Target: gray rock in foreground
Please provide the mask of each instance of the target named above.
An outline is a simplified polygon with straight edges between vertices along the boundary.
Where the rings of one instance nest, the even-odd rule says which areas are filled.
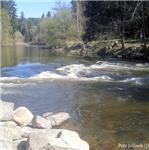
[[[14,104],[0,101],[0,109],[3,113],[0,114],[0,149],[5,150],[89,150],[89,145],[79,137],[78,133],[71,131],[63,129],[50,129],[52,125],[53,126],[57,126],[62,124],[62,123],[70,118],[69,114],[64,112],[58,113],[46,113],[42,116],[46,117],[44,118],[40,116],[36,116],[33,120],[33,115],[28,109],[24,107],[21,107],[17,108],[13,113],[13,110]],[[35,126],[32,129],[30,125]]]
[[[33,150],[89,150],[89,145],[84,141],[80,139],[79,135],[75,132],[67,130],[57,129],[52,129],[47,131],[41,132],[34,132],[29,135],[29,141],[30,149]]]
[[[9,102],[0,101],[0,121],[8,121],[12,120],[12,116],[14,107],[14,104]]]

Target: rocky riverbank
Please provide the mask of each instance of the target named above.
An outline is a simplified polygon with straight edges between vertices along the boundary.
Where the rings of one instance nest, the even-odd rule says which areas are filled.
[[[86,45],[82,43],[75,43],[72,45],[66,48],[65,49],[66,52],[69,52],[66,54],[71,55],[89,56],[97,56],[103,58],[117,58],[125,60],[125,59],[130,60],[149,60],[149,47],[148,43],[146,48],[144,48],[141,44],[141,43],[130,44],[130,43],[125,44],[125,48],[121,48],[121,44],[119,41],[115,40],[108,41],[110,42],[104,41],[88,42]]]
[[[20,107],[14,110],[14,104],[9,102],[0,101],[0,148],[3,150],[89,150],[89,147],[88,143],[79,138],[79,134],[73,131],[68,130],[64,129],[54,129],[54,127],[59,126],[70,118],[69,114],[65,112],[53,113],[51,112],[45,113],[41,116],[35,116],[25,107]]]

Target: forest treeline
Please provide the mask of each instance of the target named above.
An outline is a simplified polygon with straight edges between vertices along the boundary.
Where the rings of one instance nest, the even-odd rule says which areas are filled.
[[[149,37],[149,2],[145,1],[76,1],[78,2],[74,2],[76,6],[76,10],[74,11],[77,11],[77,7],[79,7],[78,10],[78,16],[80,21],[81,19],[81,24],[83,27],[83,40],[88,41],[100,39],[104,37],[105,38],[114,38],[121,39],[121,43],[123,48],[125,47],[125,39],[131,38],[134,39],[142,39],[145,47],[146,47],[146,38]]]
[[[10,0],[6,1],[1,1],[1,9],[2,29],[1,34],[2,38],[2,44],[8,44],[22,39],[26,42],[34,44],[45,45],[52,48],[63,47],[67,45],[72,42],[76,42],[81,41],[86,44],[91,41],[96,41],[117,39],[121,43],[121,47],[124,48],[125,46],[125,40],[130,39],[140,39],[144,47],[148,46],[147,45],[147,41],[149,36],[149,2],[145,1],[82,1],[71,1],[71,7],[65,6],[62,2],[57,4],[53,10],[52,15],[49,10],[46,15],[43,13],[40,18],[26,18],[23,11],[18,18],[17,13],[17,8],[14,0]]]

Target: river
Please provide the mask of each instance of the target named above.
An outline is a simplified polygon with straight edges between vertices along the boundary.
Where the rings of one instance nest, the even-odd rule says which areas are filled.
[[[149,144],[149,63],[141,62],[130,62],[114,60],[106,60],[85,59],[77,57],[71,57],[59,56],[44,49],[41,49],[37,47],[21,46],[16,46],[12,47],[2,47],[1,56],[1,99],[7,101],[15,102],[15,107],[22,106],[28,107],[34,114],[38,114],[40,115],[45,112],[57,112],[64,111],[70,113],[72,119],[60,127],[63,128],[74,130],[78,132],[84,140],[86,140],[90,145],[92,150],[119,150],[119,144]]]

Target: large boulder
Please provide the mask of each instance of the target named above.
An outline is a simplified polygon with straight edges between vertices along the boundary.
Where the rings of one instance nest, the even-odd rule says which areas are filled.
[[[51,121],[52,126],[59,126],[60,125],[69,119],[70,119],[70,115],[68,113],[64,112],[58,112],[60,113],[52,114],[48,115],[45,117],[46,119]]]
[[[0,121],[7,121],[12,120],[12,116],[14,107],[14,104],[9,102],[0,101]]]
[[[80,139],[79,135],[75,132],[67,130],[62,130],[58,135],[56,138],[53,138],[49,140],[49,143],[46,147],[45,145],[45,149],[56,150],[56,149],[61,150],[89,150],[89,146],[88,143]]]
[[[20,125],[25,125],[23,126],[30,124],[30,122],[31,122],[33,118],[33,114],[25,107],[20,107],[16,109],[13,114],[13,120],[19,124]]]
[[[20,128],[15,127],[17,128],[12,127],[14,128],[2,127],[0,127],[0,149],[5,150],[29,150],[28,147],[28,145],[27,138],[23,139],[21,135],[22,135],[20,130],[18,129]]]
[[[31,150],[89,150],[89,145],[84,141],[80,139],[79,135],[75,132],[67,130],[57,129],[50,129],[42,132],[32,132],[29,136],[29,145]]]
[[[32,126],[35,128],[47,129],[53,127],[51,125],[51,121],[44,118],[40,116],[36,116],[32,121]]]
[[[30,133],[29,138],[29,142],[30,150],[41,150],[41,148],[42,148],[46,145],[48,145],[48,140],[49,140],[47,132],[45,130],[43,131],[39,131]]]

